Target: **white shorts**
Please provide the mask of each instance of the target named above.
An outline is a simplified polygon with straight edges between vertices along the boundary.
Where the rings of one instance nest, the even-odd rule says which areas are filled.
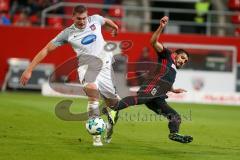
[[[101,95],[105,97],[106,98],[114,99],[118,98],[118,96],[116,92],[116,88],[114,84],[114,75],[111,64],[99,69],[93,68],[86,65],[82,66],[79,67],[78,70],[79,79],[81,84],[85,85],[89,83],[95,83]]]

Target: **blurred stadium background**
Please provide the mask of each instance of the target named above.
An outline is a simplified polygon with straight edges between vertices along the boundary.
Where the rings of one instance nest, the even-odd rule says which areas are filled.
[[[98,158],[109,159],[157,159],[161,158],[166,159],[201,159],[205,158],[214,159],[239,159],[240,143],[239,139],[240,87],[240,0],[34,0],[0,0],[0,67],[0,85],[2,91],[0,95],[0,159],[94,159]],[[156,61],[156,57],[149,43],[151,32],[157,28],[160,18],[165,15],[170,16],[170,21],[161,38],[164,45],[171,49],[180,48],[186,49],[191,54],[191,61],[187,66],[179,71],[175,86],[187,89],[189,93],[178,95],[170,94],[168,99],[171,103],[185,118],[183,125],[183,131],[193,135],[195,141],[188,146],[170,142],[167,138],[166,121],[161,122],[143,117],[152,113],[142,107],[129,109],[121,113],[121,118],[117,127],[113,143],[102,149],[92,148],[90,136],[85,131],[83,122],[64,122],[56,117],[54,111],[55,105],[66,96],[76,97],[74,87],[67,87],[62,85],[65,81],[73,86],[78,84],[78,78],[75,70],[69,74],[63,68],[54,72],[59,66],[76,55],[68,44],[58,49],[48,56],[35,70],[29,84],[25,87],[19,86],[19,79],[21,74],[35,54],[50,40],[63,29],[72,23],[71,18],[72,8],[77,4],[87,5],[89,14],[99,14],[114,20],[120,28],[120,34],[114,39],[106,30],[102,30],[106,40],[114,45],[117,62],[116,69],[116,74],[120,80],[128,73],[128,78],[116,88],[130,88],[129,91],[135,91],[144,79],[135,77],[140,73],[131,72],[135,70],[146,70],[148,66],[132,65],[132,62]],[[74,102],[73,111],[85,111],[86,99],[71,98]],[[58,93],[49,87],[48,78],[54,71],[53,80],[60,92],[64,90],[64,93]],[[136,113],[141,113],[140,121]]]

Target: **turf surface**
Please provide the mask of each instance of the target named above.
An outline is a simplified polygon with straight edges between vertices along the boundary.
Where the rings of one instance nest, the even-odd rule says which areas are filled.
[[[168,140],[168,134],[167,121],[162,117],[158,117],[143,106],[137,107],[133,107],[121,112],[120,119],[116,127],[113,139],[111,144],[106,144],[102,147],[98,148],[92,146],[92,139],[85,130],[85,122],[76,122],[64,121],[57,118],[54,111],[56,104],[60,101],[67,98],[58,98],[44,97],[37,93],[19,92],[0,93],[0,160],[22,160],[42,160],[47,159],[56,160],[95,160],[104,159],[114,160],[145,159],[150,160],[155,159],[166,160],[170,159],[195,160],[224,160],[228,159],[235,160],[240,160],[240,107],[210,105],[188,104],[171,104],[183,117],[183,121],[180,132],[189,134],[194,137],[194,141],[190,144],[181,144]],[[87,102],[83,99],[72,99],[74,102],[71,110],[76,113],[85,111]]]

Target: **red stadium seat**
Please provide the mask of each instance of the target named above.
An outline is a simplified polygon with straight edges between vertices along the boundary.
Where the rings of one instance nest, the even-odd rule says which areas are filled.
[[[39,20],[39,18],[35,15],[33,15],[29,17],[31,22],[31,23],[36,24]]]
[[[122,21],[122,17],[123,18],[125,13],[124,12],[124,8],[123,10],[122,6],[118,5],[116,5],[112,6],[110,9],[109,7],[108,14],[109,16],[113,18],[114,22],[118,25],[121,31],[125,31],[125,29],[124,25]]]
[[[11,0],[0,0],[0,11],[9,11],[9,4],[10,2],[9,1]]]
[[[47,21],[48,26],[55,28],[61,28],[59,29],[63,28],[63,19],[58,17],[54,17],[52,18],[48,18]]]
[[[236,28],[235,31],[235,36],[239,37],[240,35],[240,28]]]
[[[228,0],[228,8],[231,10],[240,10],[240,0]]]
[[[13,23],[15,23],[20,19],[20,15],[19,14],[15,14],[13,17]]]
[[[121,18],[124,16],[124,8],[123,10],[122,6],[118,5],[114,5],[116,6],[111,7],[108,12],[108,15],[112,17]]]
[[[231,17],[231,22],[234,24],[240,24],[240,13],[238,13],[234,15]]]

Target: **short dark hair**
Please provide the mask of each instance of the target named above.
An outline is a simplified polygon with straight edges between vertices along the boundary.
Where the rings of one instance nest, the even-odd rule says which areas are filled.
[[[86,12],[87,10],[87,8],[83,5],[78,5],[74,7],[73,10],[72,14],[75,15],[77,13],[81,14],[82,13]]]
[[[190,57],[190,56],[188,52],[182,49],[177,49],[176,51],[175,49],[175,53],[178,55],[179,54],[186,54],[189,59]]]

